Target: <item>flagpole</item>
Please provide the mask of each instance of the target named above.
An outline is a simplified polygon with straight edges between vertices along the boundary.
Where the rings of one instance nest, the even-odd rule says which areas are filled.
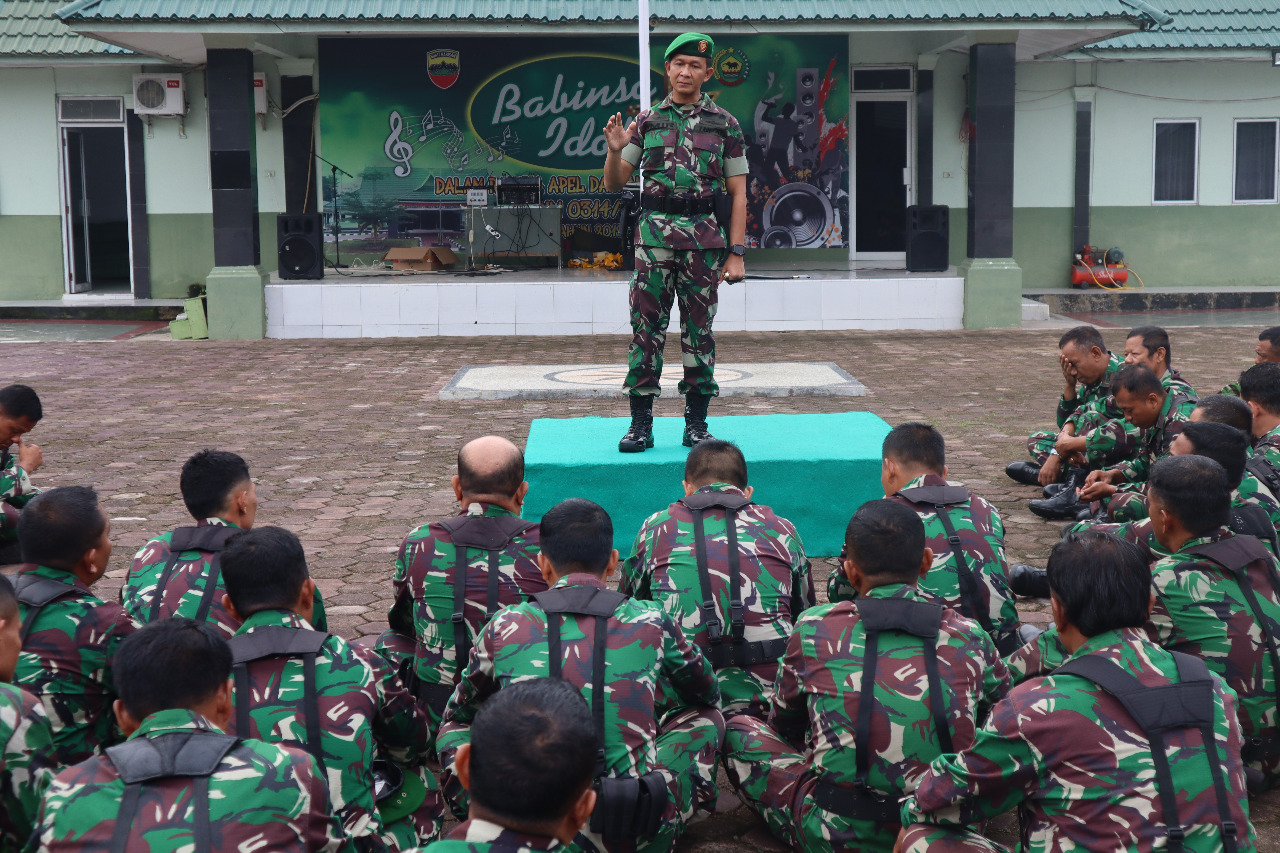
[[[641,112],[650,108],[650,77],[649,73],[650,59],[649,32],[649,0],[638,0],[638,36],[639,105]],[[643,169],[638,167],[636,175],[641,191],[643,191]]]

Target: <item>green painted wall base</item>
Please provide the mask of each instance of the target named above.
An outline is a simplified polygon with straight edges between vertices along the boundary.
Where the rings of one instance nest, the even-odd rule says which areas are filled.
[[[1016,328],[1021,326],[1021,297],[1023,272],[1013,258],[981,258],[977,259],[964,259],[958,266],[958,271],[965,279],[963,325],[966,329],[989,328]]]
[[[0,268],[0,299],[17,300],[60,299],[65,291],[64,270],[62,247],[61,220],[59,216],[17,215],[0,215],[0,259],[4,260]]]
[[[209,337],[214,340],[257,340],[265,338],[265,286],[269,278],[268,273],[258,266],[241,266],[237,267],[215,267],[206,278]]]

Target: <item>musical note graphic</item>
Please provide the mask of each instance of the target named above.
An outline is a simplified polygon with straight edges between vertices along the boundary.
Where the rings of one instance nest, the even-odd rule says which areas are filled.
[[[407,177],[412,171],[411,159],[414,152],[412,145],[400,138],[402,132],[404,128],[403,119],[398,111],[391,111],[389,118],[389,134],[384,145],[384,152],[387,158],[393,162],[397,163],[394,172],[397,177]]]

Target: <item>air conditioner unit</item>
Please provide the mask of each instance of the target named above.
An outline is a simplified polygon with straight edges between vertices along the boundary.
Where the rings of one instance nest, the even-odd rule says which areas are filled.
[[[268,112],[268,102],[267,75],[262,72],[254,72],[253,79],[254,111],[257,115],[266,115]]]
[[[134,110],[137,115],[183,115],[186,111],[184,76],[180,74],[134,74],[133,79]]]

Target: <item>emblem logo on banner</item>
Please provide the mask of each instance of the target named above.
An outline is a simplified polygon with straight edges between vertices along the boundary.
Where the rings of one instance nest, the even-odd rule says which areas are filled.
[[[718,51],[711,63],[715,78],[723,85],[729,87],[737,86],[746,80],[750,72],[750,63],[746,54],[741,50],[735,47],[727,47]]]
[[[428,75],[430,80],[438,87],[442,89],[449,89],[457,80],[460,73],[460,51],[450,49],[437,49],[429,51],[427,55]]]

